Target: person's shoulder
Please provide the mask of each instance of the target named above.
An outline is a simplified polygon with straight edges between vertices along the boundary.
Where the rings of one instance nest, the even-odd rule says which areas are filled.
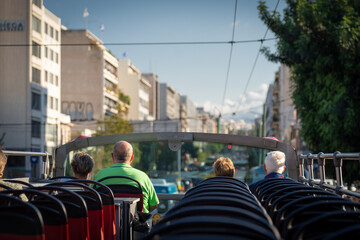
[[[148,175],[143,171],[139,169],[135,168],[133,168],[133,171],[137,173],[137,174],[142,176],[145,177],[145,176],[148,177]]]

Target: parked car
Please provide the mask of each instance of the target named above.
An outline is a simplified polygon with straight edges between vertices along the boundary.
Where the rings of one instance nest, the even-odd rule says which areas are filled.
[[[167,193],[171,194],[178,193],[177,186],[175,183],[165,182],[167,183],[154,183],[154,181],[152,180],[156,193]],[[175,200],[160,200],[157,210],[161,215],[165,214],[166,212],[174,206],[175,206],[176,202]]]

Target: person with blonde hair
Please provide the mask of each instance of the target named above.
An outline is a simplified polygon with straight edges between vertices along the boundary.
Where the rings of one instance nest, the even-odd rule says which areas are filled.
[[[213,167],[215,175],[216,176],[225,176],[234,177],[235,175],[235,168],[231,159],[229,158],[220,157],[214,162]]]

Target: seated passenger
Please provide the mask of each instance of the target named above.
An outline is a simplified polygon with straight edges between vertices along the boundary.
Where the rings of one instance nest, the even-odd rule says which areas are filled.
[[[283,174],[285,170],[286,166],[285,165],[285,155],[283,152],[279,151],[273,151],[268,153],[267,154],[263,165],[264,167],[265,173],[267,174],[264,178],[264,179],[273,178],[286,178]],[[250,190],[255,183],[254,183],[249,186]]]
[[[90,175],[91,172],[95,164],[93,158],[89,155],[85,153],[81,152],[77,152],[74,156],[70,163],[74,178],[75,177],[81,179],[89,179]]]
[[[229,158],[220,157],[214,162],[213,167],[214,170],[215,176],[224,176],[235,177],[235,169],[232,160]]]
[[[111,155],[114,163],[111,167],[100,170],[95,177],[95,182],[105,177],[112,176],[126,176],[132,178],[136,180],[141,184],[143,196],[143,212],[150,212],[154,210],[159,202],[158,198],[155,191],[154,187],[146,173],[132,167],[131,164],[134,157],[133,153],[133,149],[131,144],[125,141],[120,141],[115,143],[113,151]],[[111,179],[106,181],[107,184],[112,184],[121,183],[121,180],[117,179]]]

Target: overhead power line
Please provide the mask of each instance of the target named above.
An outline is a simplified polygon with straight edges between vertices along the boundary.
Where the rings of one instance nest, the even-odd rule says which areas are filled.
[[[122,42],[116,43],[70,43],[44,44],[34,44],[30,43],[26,44],[0,44],[0,47],[19,47],[40,46],[65,46],[63,47],[70,46],[68,47],[75,46],[96,46],[100,45],[107,46],[125,46],[125,45],[129,46],[134,45],[132,46],[147,45],[201,45],[222,44],[232,44],[230,45],[236,44],[247,43],[260,42],[276,40],[278,38],[269,38],[267,39],[246,40],[234,41],[200,41],[198,42],[194,41],[188,42],[136,42],[120,43]]]
[[[263,42],[265,41],[260,41],[260,46],[258,51],[253,65],[248,79],[245,86],[244,91],[241,98],[240,97],[240,102],[238,106],[238,109],[241,106],[243,99],[244,98],[247,91],[248,86],[252,77],[255,67],[257,63],[258,58],[260,54],[260,51],[263,45]],[[281,0],[278,0],[274,10],[273,11],[273,16],[272,14],[271,20],[266,30],[263,38],[261,39],[265,39],[268,32],[269,28],[272,23],[273,18],[275,14],[280,1]]]
[[[237,0],[235,1],[234,14],[233,23],[232,38],[230,50],[228,65],[226,77],[225,81],[225,85],[223,95],[222,104],[220,114],[220,117],[225,103],[225,99],[227,88],[228,81],[230,69],[232,58],[233,47],[234,43],[235,27],[236,20],[237,8]]]

